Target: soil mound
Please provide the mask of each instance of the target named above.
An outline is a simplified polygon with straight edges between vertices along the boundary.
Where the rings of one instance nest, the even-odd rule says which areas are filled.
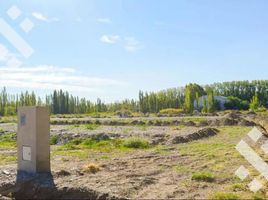
[[[221,125],[226,126],[231,126],[239,124],[238,123],[238,121],[233,118],[228,118],[230,117],[226,118],[228,117],[221,119]]]
[[[172,138],[171,139],[171,143],[174,144],[184,143],[208,137],[216,135],[219,131],[218,129],[212,128],[204,128],[195,132],[185,135],[179,135]]]
[[[226,113],[228,114],[224,115],[224,118],[235,119],[239,119],[240,118],[240,114],[242,113],[238,112],[229,112],[231,113]]]
[[[192,121],[188,121],[183,123],[185,124],[183,125],[188,126],[195,126],[196,124]]]
[[[256,126],[256,123],[252,121],[248,121],[248,120],[243,119],[239,121],[241,122],[238,123],[239,126]]]

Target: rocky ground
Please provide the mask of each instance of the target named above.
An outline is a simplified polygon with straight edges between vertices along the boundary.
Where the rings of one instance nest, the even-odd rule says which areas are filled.
[[[19,198],[26,197],[35,198],[88,199],[127,199],[131,198],[140,199],[196,199],[229,197],[233,196],[240,198],[266,197],[266,186],[257,194],[252,194],[247,188],[247,183],[236,178],[234,173],[241,164],[247,165],[246,161],[236,152],[235,146],[257,123],[257,117],[248,114],[230,113],[225,115],[210,117],[198,117],[186,118],[122,119],[126,123],[120,124],[114,119],[97,119],[103,122],[93,126],[83,123],[74,124],[71,120],[68,124],[54,123],[51,127],[51,136],[55,138],[54,143],[51,147],[51,160],[52,176],[42,175],[24,184],[16,183],[17,174],[15,157],[16,153],[16,148],[12,146],[5,147],[0,145],[0,156],[3,160],[0,167],[0,198]],[[136,148],[132,149],[118,148],[107,146],[110,141],[127,139],[133,137],[143,138],[149,142],[149,148]],[[66,145],[75,139],[85,140],[91,139],[101,142],[106,141],[98,146],[85,147],[79,144],[70,147]],[[0,124],[0,136],[16,132],[16,124]],[[255,173],[254,169],[250,169]]]

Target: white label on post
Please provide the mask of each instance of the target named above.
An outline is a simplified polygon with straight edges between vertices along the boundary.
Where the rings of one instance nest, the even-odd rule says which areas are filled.
[[[31,161],[31,147],[25,146],[23,146],[23,150],[22,148],[23,154],[22,159],[26,161]]]

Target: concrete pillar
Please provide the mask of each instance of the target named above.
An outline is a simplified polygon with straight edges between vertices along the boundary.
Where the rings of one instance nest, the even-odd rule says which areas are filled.
[[[19,108],[18,113],[18,128],[17,139],[18,161],[18,171],[22,172],[35,173],[43,173],[50,172],[50,146],[49,142],[50,130],[50,122],[49,111],[47,107],[42,107],[36,106],[38,107],[32,106],[34,107],[23,107]]]

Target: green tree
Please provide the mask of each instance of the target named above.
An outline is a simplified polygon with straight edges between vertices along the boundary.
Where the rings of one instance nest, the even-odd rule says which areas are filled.
[[[211,113],[215,111],[215,103],[214,94],[212,90],[208,92],[208,112]]]
[[[256,93],[253,97],[250,103],[250,109],[253,111],[257,111],[260,105],[259,102],[258,94]]]
[[[185,100],[184,109],[186,113],[192,113],[194,108],[194,97],[193,93],[194,94],[193,88],[190,84],[189,86],[186,86],[185,93]]]
[[[207,101],[205,97],[204,96],[202,102],[203,104],[202,109],[202,113],[207,113],[208,109],[207,108]]]
[[[206,94],[203,88],[200,86],[196,84],[188,84],[190,85],[186,85],[185,92],[185,96],[184,109],[186,113],[192,113],[194,109],[194,102],[197,96],[204,96],[202,95]]]
[[[199,106],[200,108],[199,103],[199,97],[200,97],[198,92],[197,91],[195,97],[196,95],[195,99],[196,105],[197,110],[199,110]]]

